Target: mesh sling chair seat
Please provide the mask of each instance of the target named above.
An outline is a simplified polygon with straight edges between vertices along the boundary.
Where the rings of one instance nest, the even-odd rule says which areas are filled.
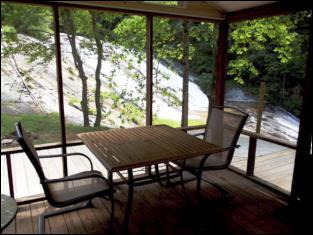
[[[113,196],[114,190],[112,185],[99,171],[93,170],[93,166],[89,157],[81,153],[73,153],[53,155],[39,156],[32,143],[26,135],[19,121],[15,126],[18,141],[33,165],[40,179],[40,183],[42,184],[47,201],[54,207],[68,207],[49,213],[44,213],[39,216],[38,233],[44,233],[44,219],[48,217],[92,206],[91,199],[96,197],[109,196],[111,203],[111,225],[110,227],[112,230],[114,214],[114,201]],[[40,159],[48,158],[73,156],[75,155],[79,155],[88,159],[91,165],[91,170],[82,172],[61,178],[53,179],[47,179],[41,166]],[[82,202],[84,203],[81,205],[73,205]]]
[[[174,163],[180,167],[181,181],[183,185],[183,171],[187,171],[196,176],[197,182],[197,187],[198,197],[200,197],[200,187],[201,181],[211,184],[223,192],[225,196],[232,196],[229,192],[213,182],[202,178],[202,172],[209,170],[219,170],[226,169],[230,164],[232,160],[235,149],[238,147],[237,142],[244,125],[249,115],[233,107],[210,105],[208,117],[205,132],[199,134],[204,136],[203,140],[223,147],[225,151],[209,155],[200,156],[183,160],[174,161]]]

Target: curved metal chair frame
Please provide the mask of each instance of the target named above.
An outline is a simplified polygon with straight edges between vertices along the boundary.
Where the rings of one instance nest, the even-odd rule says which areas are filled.
[[[40,183],[42,184],[47,201],[54,207],[68,207],[55,211],[41,214],[39,217],[38,229],[38,233],[41,234],[45,232],[44,220],[49,217],[88,207],[93,207],[91,200],[96,197],[101,197],[108,196],[111,201],[111,220],[110,229],[113,229],[114,213],[114,199],[113,195],[114,191],[113,186],[100,172],[93,169],[93,165],[89,157],[82,153],[74,153],[51,155],[38,156],[37,152],[32,143],[25,134],[20,121],[15,126],[17,136],[17,140],[23,149],[33,165],[40,179]],[[91,167],[91,171],[85,171],[72,175],[56,179],[47,179],[41,166],[40,159],[60,157],[66,157],[73,156],[78,155],[85,157],[90,163]],[[73,204],[82,203],[84,204],[75,205]]]
[[[181,183],[184,190],[184,183],[193,180],[197,179],[197,192],[199,200],[201,195],[200,189],[201,181],[212,185],[223,193],[224,197],[230,197],[233,195],[222,187],[213,182],[212,182],[207,179],[202,178],[203,171],[214,170],[219,170],[226,169],[230,164],[232,160],[235,148],[241,147],[237,143],[241,132],[249,115],[236,108],[227,106],[220,106],[210,105],[206,128],[204,133],[200,133],[195,135],[196,136],[203,135],[205,141],[212,142],[221,137],[210,136],[210,140],[208,140],[209,135],[209,131],[212,126],[215,130],[213,131],[218,135],[222,135],[219,133],[223,133],[225,128],[228,129],[233,129],[230,143],[225,146],[222,142],[224,148],[223,152],[228,151],[224,161],[210,165],[209,163],[214,154],[201,156],[190,159],[186,159],[181,161],[172,162],[180,168],[173,167],[170,163],[167,163],[166,170],[168,173],[170,168],[174,169],[180,173],[182,179],[177,183]],[[237,120],[239,125],[234,125],[238,128],[235,128],[230,125],[225,125],[224,120],[224,115],[222,119],[217,119],[212,117],[212,114],[218,110],[226,115],[234,116]],[[183,175],[183,171],[188,171],[196,177],[189,179],[184,180]],[[226,108],[232,111],[231,112],[223,110]],[[171,183],[168,179],[168,184],[172,184]],[[216,121],[220,123],[212,123]],[[221,154],[222,152],[218,153]]]

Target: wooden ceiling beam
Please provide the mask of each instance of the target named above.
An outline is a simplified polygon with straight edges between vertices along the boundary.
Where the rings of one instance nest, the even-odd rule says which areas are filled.
[[[296,2],[292,2],[288,1],[289,2],[279,2],[262,6],[255,7],[238,11],[227,13],[226,14],[226,20],[230,23],[234,23],[247,20],[251,20],[261,18],[274,16],[279,15],[292,13],[303,10],[312,10],[312,6],[310,3],[306,2],[301,2],[301,4],[300,4]]]
[[[143,1],[58,1],[58,3],[69,4],[73,6],[78,5],[82,6],[95,7],[120,10],[126,10],[130,11],[155,15],[170,15],[173,17],[177,16],[180,17],[186,17],[207,19],[216,20],[225,20],[225,14],[214,8],[205,2],[201,1],[186,1],[181,5],[177,6],[173,6],[142,2]]]

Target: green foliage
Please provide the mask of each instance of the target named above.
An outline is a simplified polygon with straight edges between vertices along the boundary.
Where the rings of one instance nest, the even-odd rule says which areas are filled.
[[[15,132],[14,126],[16,122],[21,121],[25,130],[35,133],[39,135],[39,140],[35,142],[38,144],[56,142],[60,142],[61,138],[60,133],[61,133],[60,126],[60,119],[58,113],[42,114],[37,114],[35,113],[31,114],[11,115],[3,113],[1,115],[1,136],[11,135]],[[79,125],[70,123],[66,123],[67,137],[74,136],[79,133],[92,131],[103,130],[108,130],[109,128],[103,126],[101,127],[86,127]]]
[[[69,68],[66,68],[68,72],[72,75],[76,75],[75,74],[72,67],[67,67]]]
[[[40,7],[21,4],[1,3],[1,24],[9,26],[14,27],[15,32],[24,34],[35,38],[41,41],[48,39],[46,34],[51,35],[53,34],[52,25],[53,21],[52,20],[53,18],[51,8],[47,7]]]
[[[160,119],[155,116],[154,115],[152,124],[155,125],[159,125],[163,124],[176,128],[181,126],[181,122],[179,121],[172,120],[166,119]],[[188,120],[188,126],[204,125],[206,122],[202,120],[198,119],[192,119]]]
[[[117,94],[116,92],[112,91],[105,91],[100,93],[100,96],[102,101],[108,99],[112,101],[111,109],[112,107],[112,109],[116,109],[120,111],[120,115],[118,116],[122,123],[134,123],[138,125],[143,125],[142,120],[144,119],[145,115],[145,114],[142,108],[139,108],[138,104],[137,104],[135,99],[128,98],[125,96],[131,97],[130,94],[127,94],[126,90],[123,90],[121,94]],[[102,119],[105,120],[110,121],[110,115],[113,113],[112,110],[109,110],[102,115]],[[95,89],[92,89],[92,92],[95,92]]]
[[[200,89],[206,94],[210,94],[214,84],[215,58],[217,53],[217,40],[218,32],[217,28],[214,24],[210,23],[206,23],[202,22],[203,23],[194,23],[191,29],[190,33],[192,40],[192,42],[196,52],[190,62],[190,66],[191,72],[195,77],[195,83],[199,85]]]
[[[46,131],[49,132],[60,133],[59,121],[59,117],[57,113],[43,114],[32,114],[12,115],[11,115],[3,113],[1,115],[1,136],[10,134],[14,132],[14,124],[19,121],[21,121],[22,122],[25,129],[36,133],[41,133]]]
[[[93,107],[88,106],[88,113],[91,115],[96,115],[97,113],[96,109],[92,108]]]
[[[128,122],[129,123],[134,123],[137,125],[143,125],[142,121],[145,116],[143,110],[140,109],[133,104],[129,102],[125,102],[127,103],[122,103],[122,109],[121,113],[119,117],[122,121],[122,123]]]
[[[308,45],[309,26],[313,11],[306,11],[293,14],[271,17],[237,23],[230,25],[227,78],[236,81],[241,87],[257,96],[260,80],[267,82],[267,90],[266,97],[267,101],[282,105],[290,111],[298,113],[299,97],[299,89],[295,89],[304,80]],[[9,3],[1,3],[1,55],[4,60],[8,55],[21,54],[27,56],[27,62],[36,61],[43,64],[50,62],[54,58],[53,21],[51,8]],[[146,18],[141,16],[95,12],[96,23],[102,42],[111,41],[117,46],[122,46],[122,51],[117,50],[112,54],[104,52],[105,56],[110,56],[118,69],[121,65],[121,61],[127,62],[127,75],[138,82],[138,91],[141,95],[139,99],[132,99],[132,95],[125,90],[117,97],[101,93],[100,100],[111,98],[114,102],[114,106],[118,107],[131,101],[133,105],[139,107],[140,102],[145,101],[145,75],[138,70],[135,65],[145,60],[146,32]],[[181,105],[181,100],[174,94],[174,90],[167,86],[161,87],[160,79],[168,79],[167,75],[159,72],[159,63],[166,61],[172,70],[176,63],[182,64],[182,20],[153,17],[153,45],[155,61],[153,65],[154,69],[154,87],[155,95],[161,95],[171,106]],[[214,85],[215,60],[217,52],[217,26],[209,23],[188,22],[189,34],[190,71],[195,77],[195,81],[204,93],[208,94]],[[84,37],[80,45],[81,50],[85,48],[96,54],[95,39],[92,24],[91,12],[84,10],[70,10],[74,17],[75,35]],[[113,90],[118,86],[111,80],[115,75],[114,69],[111,74],[102,75],[107,79],[108,87]],[[66,22],[62,15],[65,8],[60,8],[60,32],[67,32]],[[177,3],[175,1],[153,1],[158,4],[168,4]],[[33,40],[25,39],[20,36],[22,34],[34,38]],[[130,59],[127,53],[131,53],[137,59]],[[107,113],[102,117],[110,117]],[[123,109],[133,109],[126,106]]]
[[[159,18],[155,17],[153,20],[153,51],[154,49],[156,59],[153,65],[154,69],[153,74],[154,91],[155,95],[159,95],[171,106],[177,106],[182,104],[181,99],[175,95],[175,90],[167,86],[162,86],[159,79],[169,79],[168,75],[159,71],[159,65],[161,60],[169,62],[169,68],[173,69],[174,61],[182,61],[182,45],[181,40],[176,39],[181,38],[182,30],[182,21],[173,20],[164,18]],[[118,37],[116,44],[123,46],[123,52],[118,54],[116,52],[113,58],[118,65],[120,60],[124,61],[128,60],[128,69],[131,74],[129,75],[139,83],[138,91],[142,96],[141,100],[145,100],[145,94],[143,91],[145,80],[145,75],[133,67],[133,61],[126,57],[126,52],[132,54],[138,58],[137,63],[140,63],[145,57],[146,23],[145,18],[137,16],[130,16],[124,18],[122,22],[115,28],[114,32]],[[190,59],[195,53],[195,48],[191,45],[189,46]]]
[[[37,64],[48,64],[55,56],[54,48],[53,34],[52,25],[52,13],[51,8],[45,7],[41,7],[19,4],[1,3],[1,57],[5,58],[10,55],[21,54],[27,57],[28,63],[38,60]],[[31,42],[27,39],[20,37],[19,34],[22,34],[26,36],[30,36],[34,38]]]
[[[114,34],[116,34],[116,39],[113,43],[118,46],[123,44],[124,52],[128,51],[132,51],[134,55],[138,58],[138,62],[142,61],[145,57],[143,52],[145,48],[146,22],[146,18],[141,16],[137,16],[133,15],[133,16],[126,17],[117,25],[113,31]]]
[[[257,96],[258,92],[259,84],[261,80],[266,82],[266,100],[272,103],[282,106],[295,114],[299,114],[299,99],[291,99],[287,101],[286,97],[299,96],[299,93],[294,93],[294,88],[303,82],[304,78],[308,46],[309,24],[312,12],[303,11],[298,13],[242,22],[231,25],[231,30],[230,37],[231,45],[229,48],[229,61],[227,73],[229,79],[233,79],[242,84],[244,89]]]
[[[77,103],[80,104],[81,102],[81,100],[75,97],[73,97],[69,98],[69,102],[68,100],[69,105],[73,106],[73,105]]]

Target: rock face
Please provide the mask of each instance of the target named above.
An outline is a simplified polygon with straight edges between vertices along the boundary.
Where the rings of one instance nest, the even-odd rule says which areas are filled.
[[[20,70],[25,72],[24,76],[31,88],[31,92],[39,101],[42,105],[45,112],[59,112],[55,63],[43,66],[34,62],[30,64],[26,63],[26,59],[21,55],[16,55],[15,58]],[[1,112],[11,114],[42,112],[28,93],[12,65],[4,58],[1,62]],[[62,56],[64,101],[66,121],[78,124],[83,124],[83,113],[78,109],[79,103],[70,105],[70,101],[73,97],[79,100],[81,99],[81,81],[75,68],[72,58],[70,44],[62,34]],[[108,76],[115,70],[115,76],[109,79],[116,84],[114,92],[119,95],[123,90],[127,90],[125,98],[129,99],[144,98],[138,90],[145,91],[145,85],[139,89],[139,83],[132,76],[136,70],[145,75],[146,66],[144,61],[139,64],[135,62],[133,64],[135,69],[129,71],[127,62],[120,63],[118,66],[107,57],[103,62],[101,73],[102,85],[101,90],[113,92],[108,87]],[[295,142],[297,138],[299,121],[296,117],[277,106],[266,105],[263,112],[261,133],[271,135],[291,141]],[[248,112],[250,116],[245,127],[246,130],[255,131],[256,116],[257,108],[257,99],[245,93],[238,88],[227,88],[225,96],[225,104],[236,107],[244,111]],[[207,97],[196,84],[190,81],[189,86],[189,118],[206,120],[208,107],[208,101]],[[153,114],[157,114],[159,118],[177,120],[181,120],[181,108],[169,106],[166,101],[167,97],[155,92],[154,95]],[[167,79],[156,77],[161,87],[170,87],[179,99],[182,97],[182,77],[167,68],[166,66],[159,64],[158,68],[162,73],[167,75]],[[112,108],[112,100],[106,99],[103,104],[104,110],[112,110],[111,115],[101,124],[113,127],[132,127],[137,125],[134,123],[123,123],[119,117],[121,113],[120,107]],[[85,71],[88,78],[89,95],[92,99],[92,90],[95,86],[94,72],[96,67],[96,56],[82,50],[80,52],[84,62]],[[111,45],[105,44],[106,50],[111,56],[121,48],[114,48]],[[128,55],[127,60],[137,61],[132,55]],[[145,106],[144,99],[137,104],[144,108]],[[93,124],[95,117],[90,114],[90,119]],[[5,143],[11,141],[4,139]]]
[[[298,135],[299,123],[299,119],[290,113],[280,107],[271,105],[270,104],[266,104],[263,110],[262,116],[261,127],[261,134],[265,134],[287,140],[292,142],[296,142]],[[230,101],[226,100],[225,105],[233,106],[238,108],[243,111],[248,113],[249,117],[244,128],[246,130],[250,131],[255,132],[256,128],[257,116],[257,110],[258,102],[252,102]]]
[[[225,100],[228,102],[257,102],[257,99],[252,96],[249,95],[244,93],[241,89],[237,88],[226,88],[225,96]]]

